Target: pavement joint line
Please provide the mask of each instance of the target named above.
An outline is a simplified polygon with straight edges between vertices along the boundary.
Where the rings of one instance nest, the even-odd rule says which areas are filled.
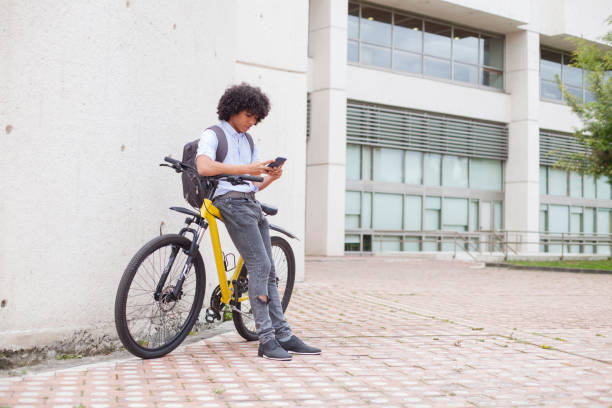
[[[516,333],[526,337],[539,335],[532,332],[525,332],[518,330],[513,330],[510,335],[497,334],[509,329],[503,327],[486,325],[492,330],[486,334],[474,335],[479,337],[492,336],[496,336],[505,338],[509,340],[515,340],[527,345],[533,346],[539,348],[543,348],[541,344],[518,338],[513,335]],[[422,317],[436,320],[470,328],[481,327],[465,323],[459,323],[457,319],[445,319],[422,312],[424,311],[416,312],[407,308],[409,307],[399,304],[401,305],[394,305],[394,307],[408,313]],[[612,365],[612,362],[595,358],[561,349],[556,347],[551,346],[545,349],[555,351],[556,351],[577,357],[586,359],[608,365]],[[380,306],[388,306],[388,303],[382,303],[378,301],[379,298],[367,294],[362,297],[367,298],[373,303]]]

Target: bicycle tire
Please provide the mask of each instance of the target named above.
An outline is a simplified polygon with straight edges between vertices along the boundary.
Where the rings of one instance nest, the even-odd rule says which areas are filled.
[[[277,276],[277,284],[283,312],[287,310],[295,281],[295,259],[294,254],[290,245],[283,237],[271,236],[272,256]],[[242,307],[242,302],[237,305],[238,312],[234,312],[232,320],[237,331],[241,337],[248,341],[254,341],[258,339],[254,322],[251,316],[250,309],[250,302]],[[244,266],[238,279],[243,278],[248,272]],[[239,292],[238,297],[244,294]]]
[[[127,350],[134,355],[144,359],[159,358],[169,353],[181,344],[195,323],[202,307],[205,288],[205,269],[203,260],[199,252],[194,256],[190,271],[186,276],[182,289],[182,297],[177,301],[165,301],[175,282],[181,274],[187,257],[186,252],[191,246],[191,240],[179,235],[169,234],[154,238],[142,247],[130,261],[124,272],[117,291],[115,302],[115,324],[119,338]],[[168,257],[174,245],[179,248],[170,270],[160,298],[156,300],[154,295],[158,281],[164,269],[169,262]],[[135,304],[131,294],[142,304]],[[145,336],[145,327],[148,323],[148,331]],[[129,315],[132,311],[136,312],[134,316]],[[162,323],[155,325],[155,320]]]

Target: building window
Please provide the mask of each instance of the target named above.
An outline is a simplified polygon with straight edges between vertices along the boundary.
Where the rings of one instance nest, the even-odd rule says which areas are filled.
[[[540,70],[541,98],[547,100],[561,101],[565,100],[557,83],[557,77],[564,84],[569,93],[582,100],[586,100],[586,102],[590,102],[594,99],[588,89],[586,77],[586,71],[576,67],[570,66],[573,62],[573,58],[570,54],[556,51],[544,48],[541,48],[540,61]]]
[[[609,179],[606,176],[596,177],[587,174],[583,175],[574,171],[568,171],[550,166],[546,166],[540,165],[540,195],[571,197],[576,198],[599,199],[609,200],[612,199],[612,190]]]
[[[479,86],[503,89],[503,68],[504,40],[503,36],[486,33],[387,9],[351,1],[348,7],[348,37],[347,52],[348,62],[415,74],[473,84]]]
[[[498,160],[429,153],[391,148],[385,148],[349,143],[347,147],[346,179],[347,183],[345,214],[345,251],[454,251],[456,242],[453,232],[475,233],[468,238],[478,246],[478,229],[499,230],[503,228],[503,161]],[[486,205],[488,220],[481,220],[480,205]],[[430,188],[441,190],[442,196],[429,193]],[[452,196],[444,195],[445,188],[452,188]],[[363,169],[372,169],[372,178],[367,177],[368,171]]]

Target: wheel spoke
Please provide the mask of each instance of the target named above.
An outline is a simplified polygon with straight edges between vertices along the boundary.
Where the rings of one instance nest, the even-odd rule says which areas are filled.
[[[144,247],[139,253],[144,253],[135,264],[130,263],[131,270],[126,270],[126,274],[130,272],[131,280],[126,282],[128,286],[123,293],[123,301],[118,301],[117,305],[124,304],[123,309],[118,309],[124,316],[118,322],[118,328],[121,339],[128,350],[141,357],[158,357],[170,351],[177,346],[197,317],[202,300],[205,283],[201,278],[205,276],[200,263],[194,262],[181,287],[178,300],[171,300],[188,257],[184,252],[191,244],[186,238],[175,236],[162,236],[148,244],[151,248],[147,251]],[[164,271],[169,266],[169,272],[157,300],[154,296]],[[171,258],[172,248],[176,245],[180,246],[171,266],[167,264]],[[121,321],[125,329],[119,330]]]

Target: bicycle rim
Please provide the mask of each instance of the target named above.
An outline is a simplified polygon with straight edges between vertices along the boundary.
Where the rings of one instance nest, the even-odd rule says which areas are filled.
[[[182,293],[179,300],[171,300],[170,296],[180,277],[187,260],[187,256],[184,251],[189,248],[190,241],[181,236],[163,236],[153,240],[139,251],[127,268],[118,293],[116,313],[120,315],[116,321],[121,340],[129,351],[140,357],[151,358],[165,355],[179,345],[188,334],[196,319],[202,304],[204,283],[203,265],[199,256],[193,260],[193,264],[182,285]],[[155,292],[163,272],[166,267],[170,267],[169,273],[159,297],[155,299]],[[173,262],[171,260],[173,251],[176,255]]]

